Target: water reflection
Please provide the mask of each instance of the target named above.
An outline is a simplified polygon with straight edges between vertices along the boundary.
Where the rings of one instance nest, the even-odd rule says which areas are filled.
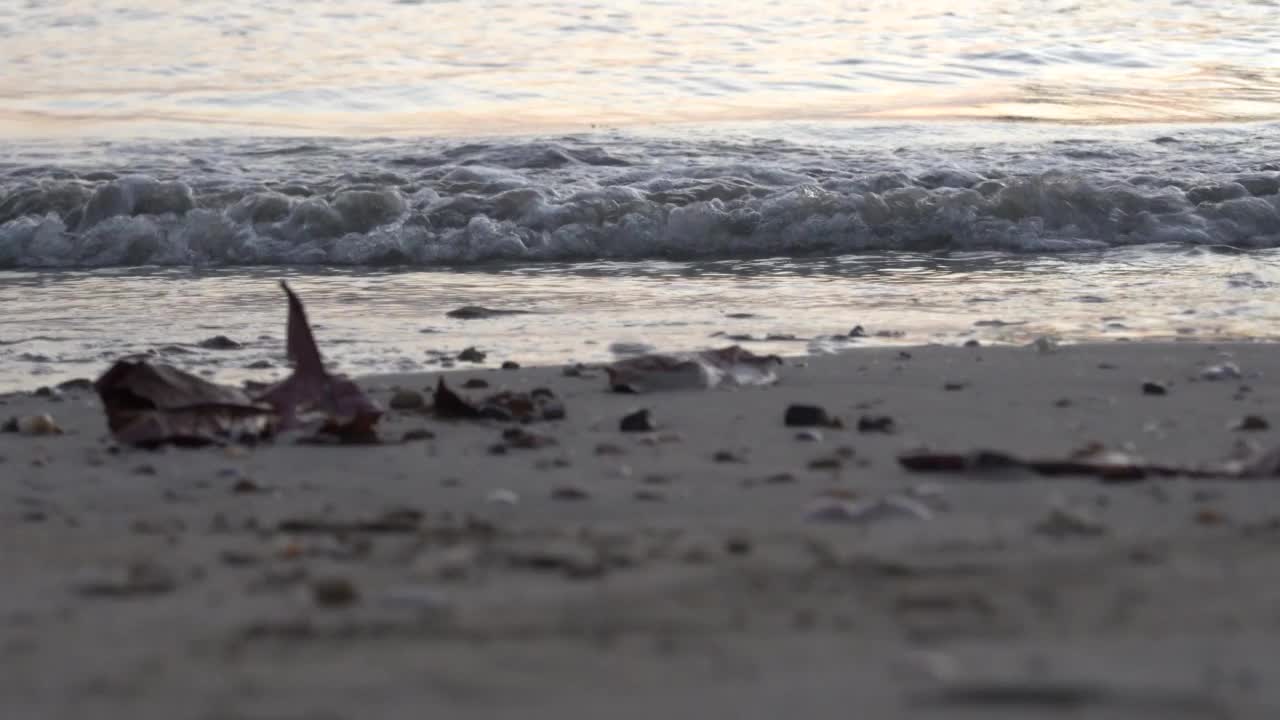
[[[525,364],[607,360],[609,342],[638,340],[672,350],[728,342],[725,336],[787,334],[803,339],[845,333],[854,325],[902,334],[869,338],[861,343],[959,342],[967,338],[1020,343],[1048,333],[1069,340],[1205,338],[1280,338],[1280,251],[1219,252],[1172,247],[1149,247],[1067,256],[889,254],[806,259],[765,259],[692,263],[657,262],[429,270],[276,269],[152,269],[0,273],[0,387],[25,387],[37,376],[49,380],[96,373],[111,357],[178,344],[194,351],[168,359],[230,378],[263,374],[244,367],[260,359],[282,366],[284,308],[276,281],[286,278],[304,297],[335,363],[359,373],[429,369],[427,350],[456,351],[473,344],[490,351],[492,360],[515,359]],[[524,309],[533,314],[481,321],[450,320],[444,313],[461,305]],[[753,348],[790,353],[829,349],[841,344],[797,341],[750,343]],[[217,333],[245,342],[243,351],[201,351],[188,346]],[[997,319],[1011,325],[974,324]]]

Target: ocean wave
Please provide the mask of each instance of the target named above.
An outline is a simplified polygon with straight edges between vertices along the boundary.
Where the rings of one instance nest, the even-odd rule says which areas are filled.
[[[973,153],[899,158],[884,153],[865,157],[766,143],[729,148],[719,145],[593,145],[566,141],[479,144],[386,150],[352,163],[350,155],[311,144],[216,152],[168,165],[134,158],[125,173],[99,167],[13,167],[0,178],[0,268],[162,265],[416,265],[663,258],[682,259],[838,254],[886,250],[991,250],[1015,252],[1068,252],[1153,242],[1262,248],[1280,246],[1280,174],[1275,167],[1230,165],[1210,173],[1121,172],[1135,150],[1087,143],[1056,148],[1057,155],[1019,164]],[[309,174],[301,169],[308,162],[333,171]],[[242,173],[243,162],[265,163]],[[1149,145],[1166,151],[1164,137]]]

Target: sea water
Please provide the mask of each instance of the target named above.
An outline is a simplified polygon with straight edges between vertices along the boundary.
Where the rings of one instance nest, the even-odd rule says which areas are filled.
[[[468,345],[525,364],[608,359],[621,347],[687,348],[734,342],[773,352],[827,352],[865,343],[1206,338],[1277,339],[1280,316],[1280,4],[1273,2],[885,2],[331,2],[28,2],[0,6],[0,389],[94,374],[112,357],[141,352],[224,377],[269,375],[282,367],[283,305],[276,281],[287,278],[309,303],[329,359],[354,373],[433,369]],[[466,304],[530,312],[486,320],[459,320],[445,314]],[[198,341],[221,333],[242,345],[230,351],[201,348]]]

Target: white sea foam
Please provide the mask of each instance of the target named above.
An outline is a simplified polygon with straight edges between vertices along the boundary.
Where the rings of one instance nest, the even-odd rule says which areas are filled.
[[[1264,155],[1235,143],[1229,153],[1192,134],[1185,148],[1138,139],[1031,142],[993,148],[979,144],[888,152],[882,147],[845,144],[733,144],[634,138],[597,143],[581,140],[453,145],[446,142],[295,148],[252,143],[203,159],[204,146],[180,144],[128,151],[109,166],[12,166],[0,178],[0,267],[89,267],[145,265],[359,265],[424,266],[491,262],[828,255],[881,250],[1063,252],[1152,243],[1280,247],[1280,173],[1265,153],[1280,145],[1280,128],[1251,128]]]

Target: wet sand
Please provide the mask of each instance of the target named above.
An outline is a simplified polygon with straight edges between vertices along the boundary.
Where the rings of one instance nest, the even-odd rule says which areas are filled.
[[[1043,478],[1023,471],[929,476],[900,468],[898,453],[916,447],[1059,456],[1095,441],[1167,463],[1220,461],[1242,442],[1273,446],[1275,431],[1231,429],[1247,414],[1280,423],[1280,354],[1273,345],[1117,344],[1058,348],[886,348],[786,361],[776,387],[625,395],[606,392],[603,372],[568,378],[561,368],[452,371],[451,386],[480,377],[494,390],[549,387],[566,403],[566,420],[526,426],[545,447],[516,448],[500,422],[439,421],[417,411],[390,411],[380,426],[387,445],[322,447],[281,442],[252,448],[113,450],[96,395],[70,389],[59,396],[3,395],[0,419],[48,412],[66,432],[55,437],[0,433],[0,693],[7,717],[172,719],[679,717],[1270,718],[1280,710],[1273,651],[1278,639],[1280,483],[1269,480]],[[808,431],[783,425],[784,411],[793,403],[820,404],[846,426]],[[429,392],[436,375],[366,377],[361,384],[385,405],[397,388]],[[659,425],[655,432],[620,433],[619,418],[646,407]],[[1202,368],[1228,360],[1240,366],[1242,378],[1200,379]],[[892,417],[892,432],[861,432],[862,416]],[[901,500],[885,512],[861,514],[857,501]],[[1145,380],[1164,383],[1164,395],[1143,394]]]

